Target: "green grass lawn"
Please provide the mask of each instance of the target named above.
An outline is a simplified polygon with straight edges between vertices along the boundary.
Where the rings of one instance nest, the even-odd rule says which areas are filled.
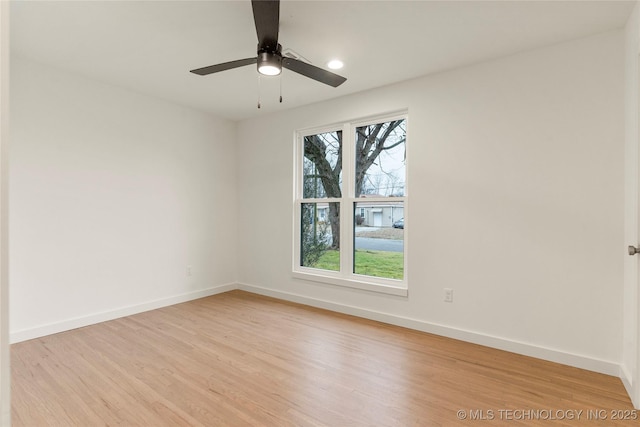
[[[320,258],[317,263],[313,267],[315,268],[336,271],[339,271],[340,269],[339,251],[335,250],[327,250]]]
[[[395,279],[402,279],[404,266],[403,253],[399,252],[376,251],[370,250],[357,250],[355,253],[356,274]],[[327,250],[322,256],[314,267],[315,268],[338,271],[340,267],[339,255],[339,251],[331,250]]]

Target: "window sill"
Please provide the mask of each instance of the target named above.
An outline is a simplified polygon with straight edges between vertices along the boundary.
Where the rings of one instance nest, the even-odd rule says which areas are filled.
[[[397,284],[399,285],[370,282],[366,280],[366,276],[361,276],[363,280],[349,279],[342,278],[308,272],[294,271],[292,274],[294,278],[309,281],[345,287],[386,294],[407,297],[408,295],[408,288],[402,284]]]

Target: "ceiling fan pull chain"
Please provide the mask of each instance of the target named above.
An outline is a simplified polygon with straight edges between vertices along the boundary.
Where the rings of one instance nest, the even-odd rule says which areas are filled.
[[[279,101],[281,104],[283,100],[282,95],[282,73],[279,77],[280,91]]]
[[[259,74],[258,75],[258,99],[257,108],[260,109],[261,107],[261,78]]]

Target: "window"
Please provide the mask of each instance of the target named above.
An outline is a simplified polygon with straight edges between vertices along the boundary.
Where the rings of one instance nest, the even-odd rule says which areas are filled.
[[[407,122],[406,113],[359,122],[351,122],[337,126],[298,132],[296,139],[295,208],[294,276],[305,279],[401,295],[407,295],[405,243],[406,193],[406,126]]]

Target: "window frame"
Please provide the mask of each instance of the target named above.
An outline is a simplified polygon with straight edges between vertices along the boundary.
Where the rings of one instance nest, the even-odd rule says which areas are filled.
[[[401,119],[405,119],[406,140],[409,141],[409,125],[408,110],[396,112],[378,115],[322,126],[301,129],[294,132],[293,235],[292,274],[294,278],[319,283],[358,289],[400,296],[408,296],[408,233],[404,233],[403,260],[404,266],[403,279],[390,279],[353,273],[355,217],[361,213],[355,211],[356,204],[364,199],[355,197],[355,129],[359,127]],[[340,271],[334,271],[300,266],[301,236],[301,207],[303,203],[326,203],[334,201],[340,203]],[[342,194],[340,198],[303,198],[303,181],[304,137],[312,135],[342,130]],[[408,218],[408,196],[409,144],[405,144],[406,155],[405,166],[405,189],[403,197],[366,197],[366,203],[380,203],[403,202],[404,211],[405,231]]]

